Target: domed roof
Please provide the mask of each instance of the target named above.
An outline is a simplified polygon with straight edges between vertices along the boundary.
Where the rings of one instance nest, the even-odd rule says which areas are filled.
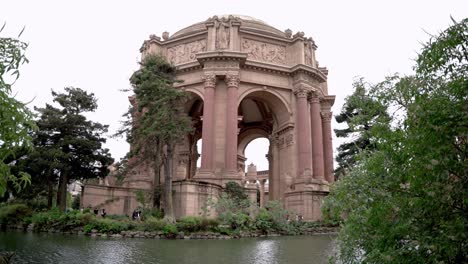
[[[241,21],[241,28],[244,29],[258,32],[279,37],[286,37],[284,32],[273,27],[269,25],[263,21],[249,16],[241,15],[222,15],[220,16],[216,16],[212,18],[216,17],[221,20],[226,19],[226,20],[232,17],[236,18]],[[205,21],[202,21],[182,29],[173,34],[170,38],[174,38],[192,34],[200,32],[206,30]]]

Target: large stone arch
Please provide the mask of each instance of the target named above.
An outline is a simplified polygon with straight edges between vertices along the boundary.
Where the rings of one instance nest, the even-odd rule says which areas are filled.
[[[284,97],[279,93],[274,90],[274,88],[256,87],[252,87],[254,88],[249,88],[239,96],[238,103],[238,108],[242,101],[247,98],[252,97],[259,98],[270,106],[275,115],[274,116],[275,120],[279,125],[287,123],[291,121],[290,119],[292,114],[292,111],[290,105]]]

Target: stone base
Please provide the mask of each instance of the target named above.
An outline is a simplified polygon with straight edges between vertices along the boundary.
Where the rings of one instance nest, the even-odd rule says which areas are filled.
[[[86,184],[83,189],[81,205],[82,208],[101,209],[106,209],[107,214],[124,215],[131,215],[134,209],[138,208],[139,204],[136,199],[136,191],[140,190],[142,189],[138,189],[125,187],[109,186]]]
[[[323,198],[328,195],[328,191],[324,191],[308,189],[301,190],[293,190],[285,193],[285,199],[284,201],[286,209],[294,214],[291,217],[291,219],[295,219],[296,215],[302,216],[302,219],[306,221],[317,221],[322,220],[321,207]],[[314,186],[318,188],[320,186]]]
[[[220,185],[208,182],[200,181],[173,181],[173,201],[175,218],[178,219],[184,216],[202,216],[215,217],[216,213],[213,208],[210,208],[209,201],[216,202],[217,198],[221,195],[222,189]]]

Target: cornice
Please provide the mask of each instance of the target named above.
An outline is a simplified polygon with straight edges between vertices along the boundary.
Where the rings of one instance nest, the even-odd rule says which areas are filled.
[[[314,78],[320,82],[326,82],[327,78],[325,74],[321,71],[320,70],[307,65],[301,64],[300,64],[293,66],[290,70],[292,75],[294,75],[298,73],[304,73],[310,75]]]
[[[223,50],[225,51],[214,51],[204,52],[196,54],[196,58],[199,63],[203,66],[207,61],[237,61],[242,65],[244,64],[247,58],[247,54],[245,53],[231,51],[227,51]]]

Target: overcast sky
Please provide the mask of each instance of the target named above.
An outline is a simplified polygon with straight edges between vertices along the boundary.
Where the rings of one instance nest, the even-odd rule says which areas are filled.
[[[21,67],[21,76],[14,87],[18,98],[23,101],[35,100],[29,105],[42,107],[52,99],[50,89],[60,90],[67,86],[75,86],[94,93],[98,99],[99,109],[89,117],[96,121],[110,125],[110,131],[114,132],[119,126],[119,121],[129,105],[126,94],[118,91],[129,87],[128,79],[137,66],[141,44],[151,34],[161,35],[164,30],[173,33],[182,28],[216,15],[231,14],[247,15],[260,19],[281,30],[289,28],[294,32],[303,31],[307,37],[312,37],[318,46],[316,54],[321,66],[329,68],[329,93],[337,95],[333,110],[336,114],[340,111],[344,98],[352,92],[353,77],[362,76],[372,82],[378,82],[386,76],[396,72],[410,74],[417,53],[430,36],[426,32],[435,34],[451,25],[450,15],[458,21],[468,16],[468,0],[422,1],[357,1],[273,1],[238,0],[234,1],[73,1],[40,1],[0,0],[0,23],[7,22],[6,28],[1,36],[16,36],[25,27],[21,40],[30,43],[27,53],[30,63]],[[266,143],[248,147],[248,162],[257,163],[260,170],[267,169],[268,165],[265,159]],[[107,145],[116,161],[129,150],[125,140],[109,139]]]

